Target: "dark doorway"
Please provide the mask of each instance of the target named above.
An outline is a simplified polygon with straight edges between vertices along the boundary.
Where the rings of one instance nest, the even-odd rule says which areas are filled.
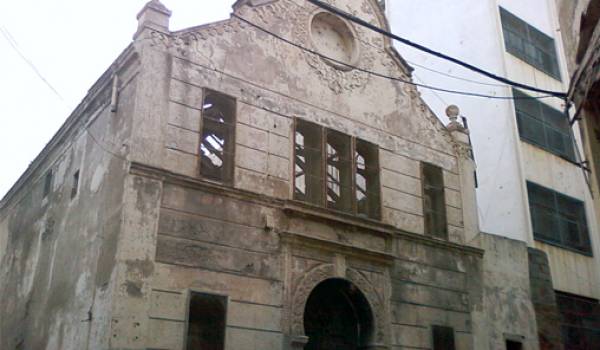
[[[187,338],[187,350],[224,350],[225,333],[226,297],[202,293],[192,293],[189,305],[189,316]]]
[[[510,340],[506,340],[506,350],[522,350],[522,343],[518,341]]]
[[[308,299],[304,314],[304,325],[306,335],[310,338],[304,350],[356,350],[370,343],[373,331],[373,322],[371,309],[365,297],[359,289],[350,282],[340,279],[330,279],[321,283],[313,290]]]

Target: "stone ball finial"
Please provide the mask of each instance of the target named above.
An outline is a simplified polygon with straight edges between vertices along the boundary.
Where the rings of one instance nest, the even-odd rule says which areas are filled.
[[[446,114],[448,117],[451,123],[457,123],[458,117],[460,113],[460,109],[455,105],[449,105],[446,110]]]

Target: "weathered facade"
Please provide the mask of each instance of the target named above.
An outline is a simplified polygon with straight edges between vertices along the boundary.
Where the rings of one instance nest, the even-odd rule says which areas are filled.
[[[526,244],[478,232],[469,132],[456,121],[456,111],[449,109],[452,122],[445,128],[423,102],[411,82],[411,69],[384,38],[298,0],[239,0],[230,20],[172,32],[168,29],[170,10],[153,0],[138,15],[139,27],[131,43],[0,204],[0,349],[187,349],[197,346],[240,349],[497,349],[520,343],[525,350],[539,348]],[[388,25],[375,0],[335,0],[333,4],[385,29]],[[396,80],[371,75],[367,71],[379,72]]]
[[[573,106],[573,123],[580,126],[582,138],[584,142],[584,159],[589,188],[594,195],[594,208],[596,215],[600,215],[600,59],[600,0],[584,0],[570,1],[556,0],[557,5],[560,10],[560,19],[562,36],[569,53],[568,59],[571,82],[568,93],[568,100]],[[572,347],[578,346],[585,349],[597,347],[600,342],[600,307],[597,296],[593,299],[583,298],[576,295],[563,295],[557,300],[561,311],[561,323],[564,342]],[[600,285],[596,284],[596,289],[600,289]]]

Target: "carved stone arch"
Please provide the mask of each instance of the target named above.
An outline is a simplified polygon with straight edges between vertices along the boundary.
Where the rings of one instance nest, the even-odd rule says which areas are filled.
[[[303,278],[297,284],[292,297],[291,328],[293,336],[304,336],[305,332],[304,323],[304,313],[308,299],[312,291],[321,283],[330,279],[345,279],[336,275],[334,265],[330,264],[325,264],[318,266],[307,272]],[[373,316],[373,337],[372,342],[376,343],[378,347],[385,343],[386,335],[386,329],[384,299],[381,294],[363,274],[356,270],[348,268],[346,274],[346,280],[356,287],[363,294],[369,305]]]
[[[386,336],[385,307],[384,298],[381,291],[380,293],[369,280],[360,272],[354,269],[348,268],[346,275],[347,279],[355,285],[365,296],[371,307],[374,321],[374,341],[381,344],[385,343]]]
[[[292,333],[295,335],[304,335],[304,310],[310,294],[315,287],[324,280],[335,277],[335,268],[333,264],[326,264],[324,265],[320,265],[307,272],[295,288],[292,300]]]

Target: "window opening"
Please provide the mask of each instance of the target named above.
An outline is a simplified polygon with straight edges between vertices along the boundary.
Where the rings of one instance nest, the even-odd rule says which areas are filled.
[[[352,174],[351,151],[351,140],[350,136],[331,130],[327,130],[327,143],[326,147],[327,161],[327,207],[342,211],[352,211],[352,200],[351,196],[352,190]]]
[[[224,350],[226,319],[226,297],[202,293],[193,292],[190,297],[189,306],[187,338],[187,350],[195,350],[199,349],[206,350]]]
[[[228,96],[212,91],[207,91],[204,99],[202,109],[202,133],[200,147],[200,172],[201,176],[214,180],[224,182],[228,182],[232,181],[233,173],[233,162],[235,122],[236,104],[234,99]]]
[[[433,344],[433,350],[454,350],[455,348],[454,332],[453,328],[449,327],[441,326],[432,326]]]
[[[571,161],[575,161],[574,146],[570,127],[568,117],[561,112],[536,100],[528,99],[522,99],[529,96],[518,90],[513,89],[513,96],[520,98],[515,100],[515,106],[520,137],[526,141],[536,145],[556,155]]]
[[[78,192],[79,180],[79,170],[77,170],[73,175],[71,193],[71,199],[75,198]]]
[[[530,211],[534,236],[535,239],[548,243],[575,250],[588,255],[592,255],[591,245],[587,226],[584,203],[580,201],[564,195],[531,182],[527,182]]]
[[[556,300],[560,316],[561,334],[562,341],[565,349],[582,350],[587,350],[596,349],[598,344],[600,344],[600,304],[597,300],[560,292],[556,292]]]
[[[442,169],[431,164],[426,163],[422,163],[423,198],[423,206],[425,225],[425,234],[439,238],[447,239],[447,226],[443,174]]]
[[[550,37],[504,9],[500,6],[500,12],[506,50],[510,53],[547,74],[559,80],[561,79],[558,64],[558,62],[554,40]]]
[[[324,128],[316,124],[296,119],[295,131],[294,198],[303,201],[340,211],[347,212],[374,219],[380,219],[381,206],[380,202],[379,153],[377,145],[350,136],[336,131]]]
[[[49,169],[45,176],[43,192],[43,198],[45,198],[50,194],[52,187],[53,176],[53,172],[52,169]]]
[[[379,170],[379,156],[377,146],[368,142],[361,140],[356,140],[355,165],[356,167],[355,172],[356,194],[357,214],[373,218],[378,219],[380,211],[380,193]]]
[[[522,350],[522,343],[517,341],[511,340],[506,340],[506,350]]]
[[[296,199],[319,205],[322,203],[323,182],[322,169],[322,128],[315,124],[299,120],[296,121],[295,142],[295,190],[294,194]]]

